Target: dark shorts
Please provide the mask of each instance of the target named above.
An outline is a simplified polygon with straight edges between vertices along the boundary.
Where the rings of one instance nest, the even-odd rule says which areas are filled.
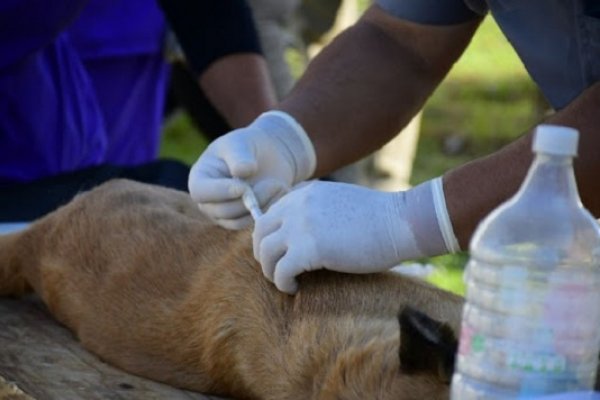
[[[67,203],[76,195],[114,178],[125,178],[141,182],[159,185],[178,190],[187,191],[187,182],[189,171],[189,167],[177,161],[167,160],[161,160],[134,167],[121,167],[110,165],[101,165],[30,182],[10,185],[0,186],[0,222],[27,222],[32,221],[46,214]]]

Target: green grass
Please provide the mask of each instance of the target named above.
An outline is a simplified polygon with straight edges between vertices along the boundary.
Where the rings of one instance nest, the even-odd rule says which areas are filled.
[[[427,278],[430,282],[440,287],[458,294],[464,295],[465,287],[463,280],[463,271],[467,261],[468,261],[468,253],[464,252],[454,255],[446,255],[424,260],[436,266],[436,270]]]
[[[208,143],[207,139],[198,131],[186,113],[177,113],[165,121],[163,128],[163,136],[160,148],[159,156],[162,158],[171,158],[179,160],[189,165],[193,164],[204,149]]]
[[[452,168],[475,158],[492,152],[511,141],[536,123],[546,110],[547,106],[516,55],[492,19],[487,17],[479,29],[473,41],[442,84],[429,100],[424,108],[420,138],[411,181],[415,184],[439,175]],[[181,114],[170,119],[164,126],[164,135],[160,156],[176,158],[190,164],[194,162],[206,145],[206,140],[199,134],[185,115]],[[435,284],[457,293],[465,293],[461,274],[468,257],[468,253],[462,253],[421,260],[439,267],[430,279]],[[459,140],[463,145],[449,154],[443,147],[450,137]],[[294,62],[293,68],[298,69],[298,63]]]
[[[482,24],[468,48],[439,88],[428,101],[424,109],[420,141],[414,166],[413,183],[418,183],[444,172],[473,158],[488,154],[510,142],[536,123],[547,107],[517,56],[492,19],[488,16]],[[452,154],[447,154],[444,150],[444,142],[451,137],[458,138],[464,142],[461,150]]]

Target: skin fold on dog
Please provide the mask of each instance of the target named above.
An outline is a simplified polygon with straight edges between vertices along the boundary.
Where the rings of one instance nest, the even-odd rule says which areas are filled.
[[[56,319],[73,331],[84,347],[105,361],[128,372],[185,389],[243,399],[347,399],[432,400],[448,398],[463,299],[421,281],[392,273],[356,275],[320,271],[299,276],[299,291],[294,297],[282,293],[266,280],[252,254],[251,231],[228,231],[209,223],[186,193],[117,179],[76,197],[72,202],[31,225],[26,231],[0,237],[0,295],[18,296],[32,289],[40,296]]]

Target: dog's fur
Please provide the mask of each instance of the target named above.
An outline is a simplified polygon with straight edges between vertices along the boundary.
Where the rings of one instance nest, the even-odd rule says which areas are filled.
[[[53,315],[76,334],[83,346],[111,364],[135,374],[183,388],[245,399],[391,399],[448,399],[450,377],[463,299],[418,280],[393,274],[348,275],[321,271],[300,276],[300,291],[293,297],[279,292],[263,276],[252,255],[250,231],[231,232],[212,225],[184,193],[118,179],[83,194],[22,232],[0,237],[0,295],[19,295],[32,288],[44,301]]]

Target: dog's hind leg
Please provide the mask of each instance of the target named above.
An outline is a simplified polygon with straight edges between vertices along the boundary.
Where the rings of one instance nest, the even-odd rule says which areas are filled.
[[[48,279],[43,275],[48,275],[48,261],[44,254],[48,253],[48,249],[55,249],[59,243],[56,238],[61,236],[54,227],[57,218],[56,214],[60,215],[62,211],[56,211],[33,223],[24,230],[17,232],[0,236],[0,296],[20,296],[32,291],[44,297],[48,285],[41,282]]]
[[[0,296],[19,296],[31,290],[25,278],[23,271],[22,249],[19,245],[19,240],[22,234],[22,232],[4,235],[0,235]]]

